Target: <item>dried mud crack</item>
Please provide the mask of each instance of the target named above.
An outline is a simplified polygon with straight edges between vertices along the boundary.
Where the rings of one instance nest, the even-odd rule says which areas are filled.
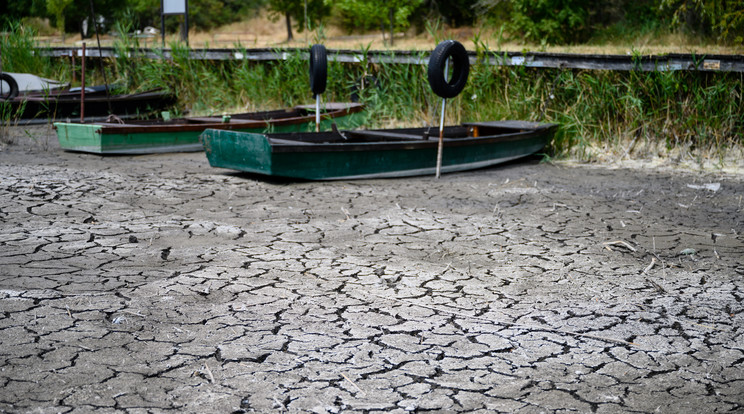
[[[0,412],[329,412],[744,412],[744,181],[741,177],[694,173],[556,166],[530,160],[497,168],[431,178],[316,183],[264,180],[210,168],[202,153],[109,158],[45,149],[25,143],[0,150]],[[720,183],[714,191],[704,183]]]

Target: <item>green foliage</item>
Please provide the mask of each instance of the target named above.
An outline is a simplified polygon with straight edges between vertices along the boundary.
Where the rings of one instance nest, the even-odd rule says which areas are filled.
[[[46,6],[46,0],[32,0],[28,1],[6,1],[0,2],[0,28],[12,22],[18,21],[25,17],[47,17]]]
[[[383,24],[386,28],[389,24],[389,12],[392,7],[394,13],[394,25],[397,30],[405,30],[410,26],[412,14],[423,4],[424,0],[395,0],[391,1],[375,0],[339,0],[334,2],[334,6],[337,10],[340,18],[341,24],[349,31],[360,30],[379,29]]]
[[[299,33],[308,28],[311,30],[319,26],[324,18],[330,15],[331,9],[331,4],[327,3],[323,0],[297,0],[268,0],[268,7],[272,17],[275,19],[284,18],[288,15],[292,17],[295,21],[295,26]]]
[[[265,4],[267,0],[189,0],[189,6],[190,26],[198,30],[207,30],[237,21],[253,13]],[[95,0],[94,5],[96,14],[105,17],[109,29],[118,21],[125,20],[131,23],[134,29],[141,28],[145,26],[160,26],[160,14],[161,0],[130,0],[126,1],[110,0]],[[33,8],[29,7],[18,13],[23,16],[48,14],[56,19],[57,25],[65,28],[67,33],[81,32],[83,20],[90,16],[90,0],[33,0],[32,4],[39,2],[45,3],[43,14]],[[88,35],[92,35],[94,31],[90,29]]]
[[[61,18],[65,33],[79,33],[83,34],[83,21],[91,16],[91,4],[90,0],[47,0],[47,7],[51,15],[53,10],[59,10],[61,5],[62,16],[58,15],[54,16],[59,28]],[[97,16],[103,17],[107,23],[111,23],[126,9],[126,2],[118,0],[95,0],[94,5],[94,10]],[[93,25],[89,23],[87,37],[92,37],[95,33],[95,29]]]
[[[523,33],[526,39],[537,42],[544,42],[548,44],[557,44],[574,43],[586,40],[589,34],[589,8],[590,2],[586,0],[512,0],[512,10],[510,28],[516,32]]]
[[[605,2],[594,10],[590,12],[592,29],[591,37],[586,43],[602,45],[609,44],[634,44],[636,40],[644,37],[649,38],[657,37],[668,30],[668,18],[660,11],[659,0],[614,0]]]
[[[476,12],[478,6],[474,7],[474,3],[479,3],[471,0],[429,0],[427,6],[431,14],[440,17],[446,23],[451,26],[455,27],[474,24],[479,16]],[[499,2],[504,0],[495,0]]]
[[[447,123],[493,119],[514,119],[555,122],[561,125],[548,154],[558,157],[572,155],[589,162],[610,149],[642,143],[661,147],[708,150],[713,149],[722,154],[731,146],[744,144],[744,93],[740,73],[687,71],[625,72],[526,68],[522,66],[490,66],[487,58],[498,57],[476,36],[477,59],[471,67],[469,82],[462,94],[447,103]],[[216,62],[190,59],[190,49],[181,44],[171,44],[172,58],[150,59],[142,56],[137,39],[124,37],[115,45],[119,58],[105,61],[108,79],[116,81],[131,91],[162,87],[177,94],[179,107],[195,114],[231,112],[285,107],[313,102],[309,87],[307,53],[289,53],[286,59],[278,61],[233,60]],[[348,101],[353,88],[369,110],[368,128],[396,125],[437,125],[439,100],[428,88],[425,65],[374,63],[367,58],[368,48],[361,51],[362,57],[359,63],[341,63],[330,59],[328,86],[323,101]],[[35,73],[47,77],[69,81],[69,60],[45,58],[32,53],[36,45],[29,30],[16,23],[8,36],[0,38],[3,55],[4,70]],[[97,65],[89,65],[86,77],[91,84],[102,81]],[[129,32],[132,26],[120,24],[116,31]]]
[[[709,36],[713,36],[723,41],[739,44],[744,44],[744,2],[737,0],[661,0],[661,5],[664,10],[672,12],[674,24],[682,29]]]
[[[23,25],[19,22],[7,24],[6,29],[7,34],[0,37],[0,50],[2,53],[2,71],[7,72],[33,73],[38,75],[51,77],[53,74],[53,66],[50,58],[38,55],[34,50],[39,50],[39,45],[34,39],[36,34],[32,28]]]
[[[244,17],[248,16],[264,4],[264,0],[193,0],[189,2],[190,25],[198,30],[208,30],[237,21]]]
[[[53,16],[56,20],[58,30],[63,33],[65,32],[65,11],[72,2],[72,0],[47,0],[47,10],[49,14]]]

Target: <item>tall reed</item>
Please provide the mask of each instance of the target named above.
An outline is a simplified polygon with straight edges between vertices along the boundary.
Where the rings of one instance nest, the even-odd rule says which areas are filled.
[[[658,72],[539,69],[516,66],[493,66],[486,63],[486,57],[499,56],[476,41],[478,59],[471,67],[470,78],[462,94],[447,104],[447,123],[481,120],[516,119],[559,123],[560,127],[548,151],[553,158],[570,156],[586,161],[597,160],[611,153],[635,156],[679,150],[725,154],[729,148],[744,146],[744,74],[723,72],[663,71]],[[119,58],[106,60],[107,78],[116,80],[129,91],[161,87],[175,94],[178,99],[177,109],[197,114],[266,109],[312,103],[306,52],[286,51],[284,60],[256,61],[245,60],[217,61],[190,59],[191,50],[182,44],[170,44],[172,58],[146,59],[136,39],[121,38],[116,46]],[[360,63],[339,63],[330,58],[328,86],[323,101],[348,101],[353,94],[369,108],[368,127],[391,126],[415,126],[437,124],[440,100],[431,92],[426,79],[426,66],[373,62],[368,56],[369,47],[360,47]],[[54,60],[27,53],[35,46],[28,34],[17,26],[13,35],[3,41],[3,64],[11,57],[13,70],[35,72],[48,76],[59,75],[70,81],[69,61],[61,59]],[[98,65],[88,65],[88,76],[92,83],[101,81]]]

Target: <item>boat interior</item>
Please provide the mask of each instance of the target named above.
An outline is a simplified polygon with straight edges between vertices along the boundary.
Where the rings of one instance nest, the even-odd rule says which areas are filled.
[[[157,126],[180,125],[193,125],[208,124],[235,123],[272,120],[305,117],[312,115],[309,111],[303,108],[292,108],[285,110],[276,110],[248,113],[227,115],[196,117],[173,118],[166,120],[162,118],[156,119],[127,121],[123,126]]]
[[[279,144],[283,143],[292,144],[304,143],[309,144],[332,143],[398,142],[435,141],[439,140],[439,127],[363,130],[339,131],[335,126],[332,131],[316,133],[286,133],[268,134],[271,142]],[[443,129],[443,139],[448,140],[454,140],[472,138],[487,138],[512,135],[536,129],[537,124],[506,121],[500,122],[466,123],[460,126],[448,126]]]

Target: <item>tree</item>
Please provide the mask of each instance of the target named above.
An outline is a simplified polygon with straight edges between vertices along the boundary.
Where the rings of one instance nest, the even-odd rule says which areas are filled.
[[[454,27],[473,24],[477,16],[475,12],[478,3],[471,0],[428,0],[428,7],[432,12],[441,17],[443,21],[449,25]],[[497,3],[505,0],[496,0]]]
[[[302,32],[306,26],[317,26],[326,17],[330,14],[331,7],[323,0],[268,0],[268,4],[271,15],[275,20],[284,17],[286,21],[287,37],[288,42],[293,39],[291,18],[293,18],[298,22],[296,24],[298,32]]]
[[[410,25],[410,19],[413,13],[423,4],[424,0],[339,0],[334,3],[340,15],[342,23],[348,30],[367,30],[377,28],[384,24],[391,22],[395,29],[402,30],[406,30]],[[389,17],[392,10],[392,19]]]
[[[54,17],[56,22],[56,26],[61,33],[63,41],[64,43],[65,37],[65,11],[72,2],[72,0],[47,0],[47,9],[48,13]]]
[[[32,0],[30,1],[4,1],[0,2],[0,29],[3,25],[14,21],[18,21],[25,17],[33,16],[38,17],[47,17],[47,11],[46,0]]]
[[[672,12],[674,24],[683,29],[707,36],[716,36],[719,40],[743,44],[744,40],[744,3],[740,0],[661,0],[662,8]]]
[[[560,44],[580,42],[586,40],[590,33],[590,2],[586,0],[512,0],[512,8],[510,28],[516,32],[523,33],[526,39],[538,42],[545,42],[549,44]]]

